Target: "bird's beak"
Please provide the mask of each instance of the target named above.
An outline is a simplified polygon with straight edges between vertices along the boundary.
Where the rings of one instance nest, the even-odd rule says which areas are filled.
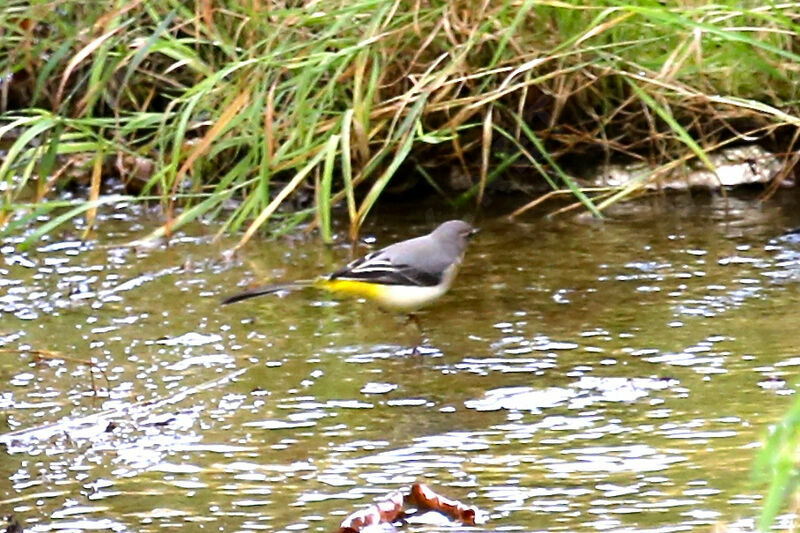
[[[473,227],[469,232],[467,235],[468,239],[472,237],[480,231],[479,228],[477,228]]]

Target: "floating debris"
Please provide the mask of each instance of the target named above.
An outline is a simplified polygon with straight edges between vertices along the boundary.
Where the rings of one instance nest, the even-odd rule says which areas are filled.
[[[417,512],[433,511],[442,515],[450,520],[466,525],[472,526],[485,523],[489,517],[473,506],[468,506],[459,501],[450,499],[438,494],[423,483],[414,483],[408,494],[404,495],[399,491],[394,492],[384,499],[349,515],[344,519],[336,533],[357,533],[373,530],[375,526],[382,525],[390,526],[392,522],[407,518]],[[388,527],[379,530],[384,531],[391,531],[395,528]],[[407,508],[413,508],[413,512],[407,512]]]

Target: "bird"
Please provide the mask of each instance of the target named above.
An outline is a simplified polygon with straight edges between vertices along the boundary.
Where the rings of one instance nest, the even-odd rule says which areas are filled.
[[[383,309],[407,313],[413,321],[413,312],[436,301],[449,290],[454,280],[470,239],[478,230],[463,220],[450,220],[441,224],[428,234],[395,243],[354,260],[332,273],[307,280],[298,280],[261,286],[224,298],[221,303],[226,305],[263,295],[312,287],[339,294],[361,297],[374,301]]]

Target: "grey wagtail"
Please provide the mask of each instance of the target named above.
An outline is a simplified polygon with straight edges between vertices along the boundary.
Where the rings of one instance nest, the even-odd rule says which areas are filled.
[[[233,295],[223,300],[221,304],[229,304],[261,295],[307,287],[315,287],[335,293],[367,298],[388,309],[409,313],[434,302],[448,291],[455,277],[469,240],[477,230],[462,220],[451,220],[442,224],[429,234],[396,243],[357,259],[331,274],[308,280],[262,286]]]

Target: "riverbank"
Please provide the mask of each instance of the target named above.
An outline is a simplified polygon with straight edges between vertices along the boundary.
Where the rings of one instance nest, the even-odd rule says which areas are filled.
[[[590,212],[644,190],[645,186],[586,189],[581,170],[605,162],[640,162],[658,166],[689,158],[710,166],[709,151],[756,141],[784,162],[776,183],[793,170],[798,120],[796,18],[793,4],[739,6],[740,2],[668,8],[659,4],[610,2],[592,6],[566,2],[451,3],[386,1],[277,3],[200,2],[192,7],[160,0],[118,3],[115,8],[64,1],[31,7],[20,2],[5,9],[0,40],[3,76],[0,180],[6,233],[67,212],[94,222],[94,211],[111,191],[131,201],[155,202],[163,206],[161,236],[197,218],[221,220],[223,232],[245,231],[243,242],[257,231],[280,231],[314,216],[329,241],[331,206],[346,204],[354,237],[378,200],[393,191],[422,187],[414,194],[441,194],[444,203],[477,204],[494,188],[538,194],[549,189],[568,189]]]

